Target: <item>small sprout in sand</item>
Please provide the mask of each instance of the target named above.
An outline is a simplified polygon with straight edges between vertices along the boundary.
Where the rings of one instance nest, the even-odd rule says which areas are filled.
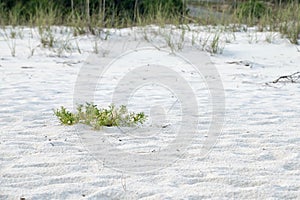
[[[123,106],[117,107],[113,104],[106,108],[99,108],[95,105],[91,103],[86,103],[86,105],[78,105],[76,113],[72,113],[68,111],[63,107],[60,109],[54,110],[54,113],[58,118],[62,124],[67,125],[72,125],[78,123],[85,124],[91,126],[96,129],[99,129],[104,126],[109,126],[107,127],[116,126],[134,126],[142,124],[146,121],[147,117],[143,112],[139,113],[132,113],[127,110],[126,106],[122,105]]]

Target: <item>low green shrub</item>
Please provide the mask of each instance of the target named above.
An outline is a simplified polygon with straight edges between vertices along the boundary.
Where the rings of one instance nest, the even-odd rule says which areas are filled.
[[[79,119],[78,120],[78,115],[72,113],[68,111],[62,106],[61,109],[58,109],[54,111],[54,113],[58,118],[62,124],[68,125],[72,125],[78,123]]]
[[[76,113],[72,113],[68,111],[62,106],[60,109],[54,110],[54,114],[56,115],[62,124],[67,125],[73,125],[79,123],[85,124],[91,126],[96,129],[99,129],[104,126],[110,127],[113,126],[134,126],[142,124],[146,121],[147,117],[143,112],[137,113],[133,113],[129,112],[125,105],[118,107],[112,104],[107,108],[99,108],[95,105],[91,103],[86,103],[86,105],[78,105]]]

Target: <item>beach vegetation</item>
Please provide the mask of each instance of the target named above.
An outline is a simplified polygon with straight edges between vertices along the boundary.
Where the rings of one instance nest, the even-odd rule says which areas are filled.
[[[73,125],[79,123],[85,124],[90,126],[96,129],[99,129],[104,126],[110,127],[113,126],[137,126],[143,124],[147,120],[147,116],[142,112],[137,113],[129,112],[126,106],[122,105],[118,107],[112,104],[106,108],[98,108],[96,104],[91,103],[87,103],[84,105],[78,105],[76,112],[70,112],[63,106],[59,109],[54,110],[54,113],[63,125]]]

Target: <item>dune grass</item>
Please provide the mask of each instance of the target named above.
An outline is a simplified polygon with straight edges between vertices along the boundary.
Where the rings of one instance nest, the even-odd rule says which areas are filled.
[[[287,38],[293,44],[299,44],[300,30],[300,10],[299,1],[289,1],[283,4],[270,4],[260,1],[252,0],[234,4],[218,4],[218,6],[210,4],[201,5],[208,11],[208,14],[197,16],[190,16],[183,5],[182,12],[171,12],[174,8],[158,3],[151,5],[146,12],[142,13],[143,12],[135,8],[131,13],[127,10],[118,10],[113,7],[109,7],[102,4],[100,7],[90,7],[88,12],[86,11],[87,4],[82,4],[80,8],[74,9],[68,12],[50,1],[40,1],[29,9],[19,3],[9,10],[2,4],[0,4],[0,26],[4,27],[3,30],[8,25],[13,28],[17,26],[21,26],[38,27],[41,45],[42,47],[51,49],[55,48],[60,57],[63,53],[69,51],[70,47],[69,43],[72,37],[68,36],[62,45],[58,45],[59,41],[52,33],[52,26],[64,26],[72,28],[73,37],[80,35],[89,34],[98,35],[105,28],[118,28],[138,26],[143,27],[153,24],[163,28],[171,24],[182,30],[179,38],[175,38],[171,31],[163,36],[168,46],[173,50],[181,50],[184,45],[184,41],[189,30],[182,29],[190,24],[203,25],[209,25],[227,27],[226,30],[231,32],[244,31],[250,26],[256,26],[259,31],[280,32],[282,36]],[[201,49],[213,53],[222,53],[223,48],[220,44],[220,35],[225,30],[218,30],[200,41]],[[16,43],[14,38],[6,34],[4,36],[11,51],[12,56],[16,56]],[[97,44],[95,41],[95,53],[99,52],[97,49]],[[81,52],[80,48],[77,44],[77,51]],[[194,43],[196,36],[192,35]],[[99,2],[106,2],[103,0]],[[268,41],[271,41],[269,37]]]

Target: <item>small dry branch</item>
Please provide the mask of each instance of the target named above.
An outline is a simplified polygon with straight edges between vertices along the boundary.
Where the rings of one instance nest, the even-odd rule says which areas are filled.
[[[279,81],[283,81],[287,82],[296,83],[300,78],[300,72],[296,72],[290,75],[281,76],[275,80],[271,82],[274,83],[278,83]]]

